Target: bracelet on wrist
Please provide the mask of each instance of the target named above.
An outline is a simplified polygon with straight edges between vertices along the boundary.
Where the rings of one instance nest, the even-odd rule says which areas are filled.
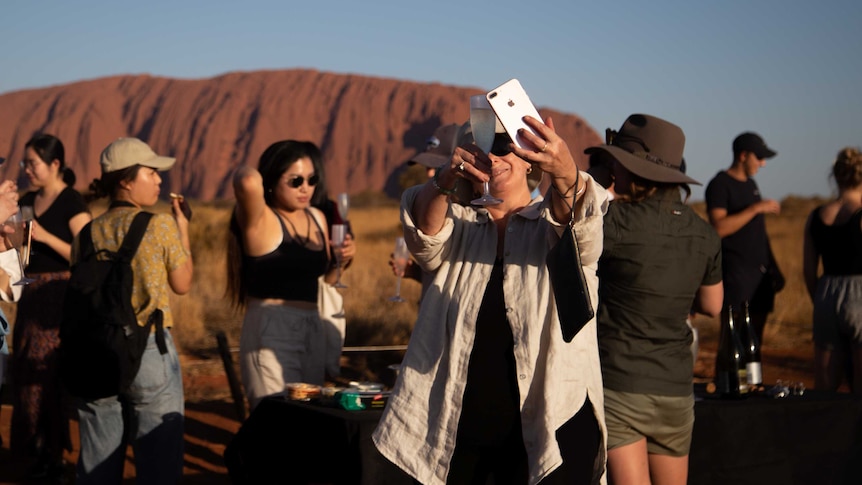
[[[582,195],[586,190],[587,184],[585,183],[583,187],[576,192],[575,197],[576,199]]]
[[[452,187],[451,189],[447,189],[440,186],[438,181],[439,177],[439,173],[442,171],[442,166],[435,168],[434,175],[432,179],[432,184],[437,191],[442,194],[447,196],[455,194],[456,190],[455,189],[457,184]]]
[[[559,191],[555,184],[551,183],[552,189],[556,192],[558,196],[564,199],[570,198],[578,185],[580,181],[580,175],[578,171],[576,179],[573,185],[568,188],[564,193]],[[581,195],[585,189],[586,183],[583,188],[574,193],[574,197],[577,197]]]

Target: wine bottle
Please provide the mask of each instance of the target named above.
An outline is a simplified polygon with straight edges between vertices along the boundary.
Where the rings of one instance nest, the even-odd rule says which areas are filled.
[[[744,357],[744,350],[737,326],[734,321],[734,315],[732,306],[728,306],[726,319],[721,326],[719,345],[716,356],[716,367],[715,376],[717,391],[723,398],[740,398],[747,394],[748,387]]]
[[[754,328],[752,327],[750,318],[748,302],[745,302],[743,307],[744,331],[745,338],[744,343],[744,357],[746,372],[747,384],[751,390],[755,389],[763,384],[760,343]]]

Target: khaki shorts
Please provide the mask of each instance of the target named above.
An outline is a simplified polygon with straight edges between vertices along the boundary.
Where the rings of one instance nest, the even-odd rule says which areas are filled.
[[[605,396],[605,411],[609,450],[633,443],[646,437],[648,453],[679,457],[688,455],[690,447],[694,420],[694,396],[668,396],[614,391],[606,388],[604,392]]]

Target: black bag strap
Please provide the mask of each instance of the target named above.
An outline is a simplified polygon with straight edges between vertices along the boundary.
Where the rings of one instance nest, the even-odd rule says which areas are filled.
[[[153,215],[151,212],[141,211],[136,214],[125,237],[121,246],[118,251],[118,255],[121,261],[131,261],[135,254],[141,242],[147,228],[149,222]]]
[[[91,228],[92,221],[90,221],[83,227],[79,233],[79,245],[78,252],[79,256],[75,262],[79,262],[88,259],[95,251],[92,239]]]
[[[163,312],[159,307],[149,315],[147,328],[150,324],[155,325],[155,333],[156,343],[161,355],[164,355],[168,352],[166,344],[163,322],[164,319]]]
[[[136,214],[118,252],[119,260],[126,261],[130,261],[135,254],[141,242],[147,228],[149,222],[153,215],[153,213],[142,211]],[[167,354],[167,349],[164,331],[163,320],[163,311],[158,308],[148,316],[147,329],[151,324],[155,326],[156,343],[161,355]]]
[[[154,214],[146,211],[141,211],[136,214],[118,252],[119,257],[123,260],[128,262],[133,258],[143,238],[150,220]],[[76,261],[81,261],[87,259],[96,252],[92,237],[92,220],[83,227],[79,233],[79,257]]]

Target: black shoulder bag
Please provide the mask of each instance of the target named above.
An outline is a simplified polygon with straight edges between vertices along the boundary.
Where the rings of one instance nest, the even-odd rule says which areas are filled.
[[[546,261],[553,289],[564,342],[570,342],[574,337],[594,316],[594,310],[591,301],[588,287],[581,262],[580,253],[574,227],[574,205],[572,207],[570,220],[564,230],[559,241],[547,254]]]

